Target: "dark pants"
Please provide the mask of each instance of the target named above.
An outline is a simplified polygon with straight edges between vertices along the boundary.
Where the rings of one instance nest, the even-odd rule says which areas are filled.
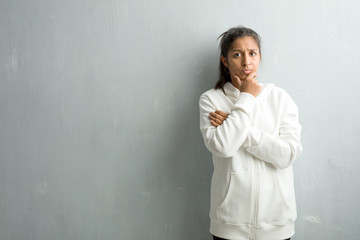
[[[213,235],[213,240],[227,240],[222,238],[221,238],[214,236]],[[290,240],[290,238],[286,239],[284,240]]]

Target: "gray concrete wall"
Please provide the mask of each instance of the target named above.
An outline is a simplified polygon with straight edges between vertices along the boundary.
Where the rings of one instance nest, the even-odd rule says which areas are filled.
[[[241,24],[255,29],[263,38],[263,60],[258,78],[260,82],[272,82],[288,91],[298,104],[303,131],[304,152],[294,166],[299,215],[294,239],[317,239],[322,240],[357,239],[360,234],[358,217],[360,213],[359,201],[360,133],[359,92],[360,68],[360,16],[360,4],[358,0],[284,1],[218,1],[212,0],[184,1],[162,0],[151,1],[47,0],[0,0],[0,239],[29,240],[62,239],[111,239],[152,240],[209,239],[208,226],[209,191],[212,169],[211,156],[205,148],[199,131],[198,100],[200,94],[213,86],[217,78],[218,50],[217,37],[228,28]]]

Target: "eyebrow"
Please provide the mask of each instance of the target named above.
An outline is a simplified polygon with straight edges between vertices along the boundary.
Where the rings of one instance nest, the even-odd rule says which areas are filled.
[[[243,52],[243,50],[239,49],[234,49],[232,50],[233,52],[238,51]],[[250,51],[260,51],[257,49],[247,49]]]

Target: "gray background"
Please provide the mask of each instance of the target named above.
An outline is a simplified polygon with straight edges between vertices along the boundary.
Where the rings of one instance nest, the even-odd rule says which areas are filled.
[[[0,239],[28,240],[33,239],[131,239],[175,240],[186,239],[209,239],[208,227],[209,189],[212,170],[211,156],[204,146],[199,129],[198,102],[200,94],[213,86],[217,77],[218,55],[218,35],[233,26],[241,24],[256,30],[263,37],[263,59],[258,79],[262,82],[272,82],[288,91],[300,108],[300,119],[303,126],[303,139],[304,153],[294,164],[298,209],[299,213],[294,240],[311,239],[327,240],[354,239],[359,238],[360,126],[359,102],[360,70],[360,4],[359,0],[281,1],[237,1],[205,0],[191,1],[157,0],[153,1],[115,0],[104,1],[96,0],[0,0]]]

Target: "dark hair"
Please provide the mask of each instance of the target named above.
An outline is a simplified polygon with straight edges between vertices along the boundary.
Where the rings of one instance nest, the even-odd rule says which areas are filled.
[[[238,27],[231,28],[227,31],[221,34],[217,39],[221,38],[220,45],[219,43],[220,51],[220,56],[227,58],[227,54],[232,44],[236,39],[244,37],[251,37],[256,41],[259,48],[260,55],[261,53],[261,39],[259,35],[253,30],[242,26],[238,26]],[[219,67],[219,79],[216,83],[214,88],[217,89],[221,88],[223,91],[223,87],[227,82],[231,82],[231,79],[229,71],[226,71],[227,67],[225,67],[220,58]]]

